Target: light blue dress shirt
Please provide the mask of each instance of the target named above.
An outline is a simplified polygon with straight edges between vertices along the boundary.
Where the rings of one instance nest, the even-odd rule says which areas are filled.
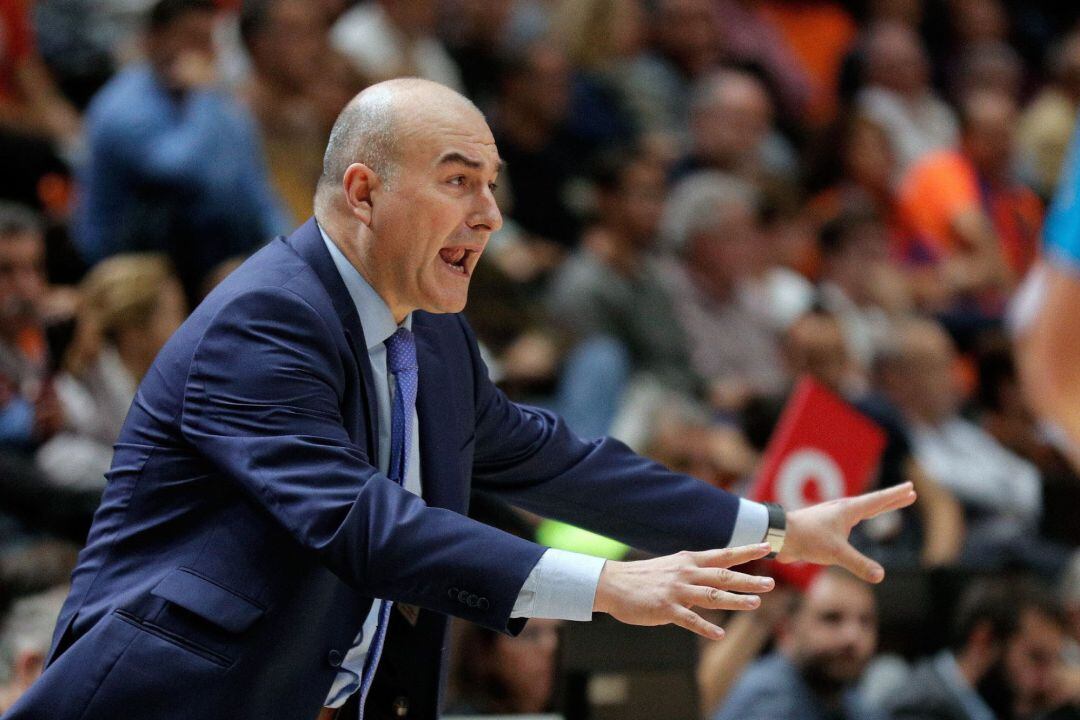
[[[549,618],[583,621],[591,619],[596,590],[605,559],[549,548],[542,556],[523,584],[511,613],[511,617]],[[394,389],[393,377],[387,368],[385,342],[398,327],[390,310],[384,301],[321,228],[323,239],[350,296],[356,306],[364,333],[375,389],[379,434],[379,471],[385,474],[389,467],[392,396]],[[376,599],[352,648],[348,651],[328,696],[328,703],[340,694],[341,689],[359,678],[375,630],[382,601]],[[740,500],[740,506],[730,546],[761,542],[767,529],[767,511],[763,504]],[[403,488],[418,495],[422,495],[422,471],[419,450],[419,426],[414,407],[410,455]],[[412,314],[404,319],[402,326],[412,329]],[[338,698],[337,706],[344,704],[346,698]]]

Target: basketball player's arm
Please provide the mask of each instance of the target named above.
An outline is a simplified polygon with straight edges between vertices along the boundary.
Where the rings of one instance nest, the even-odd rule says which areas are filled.
[[[1017,354],[1021,376],[1036,415],[1057,426],[1065,437],[1059,445],[1076,467],[1080,468],[1080,316],[1077,311],[1080,306],[1080,270],[1065,267],[1063,263],[1049,262],[1041,269],[1043,286],[1042,304],[1031,316],[1030,324],[1024,328],[1017,342]]]

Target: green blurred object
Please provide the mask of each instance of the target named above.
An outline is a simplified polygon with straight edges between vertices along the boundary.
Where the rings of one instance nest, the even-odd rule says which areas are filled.
[[[536,532],[536,539],[539,544],[550,547],[613,560],[620,560],[626,556],[631,547],[617,541],[565,523],[544,519],[539,525]]]

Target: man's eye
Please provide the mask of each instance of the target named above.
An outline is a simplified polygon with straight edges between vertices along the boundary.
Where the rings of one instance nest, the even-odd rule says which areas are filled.
[[[493,194],[499,188],[498,183],[493,182],[488,184],[489,189]]]
[[[451,178],[449,182],[454,185],[460,186],[465,184],[466,180],[465,176],[456,176]]]

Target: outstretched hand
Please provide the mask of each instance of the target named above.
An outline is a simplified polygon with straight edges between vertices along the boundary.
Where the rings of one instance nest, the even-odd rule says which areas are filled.
[[[772,591],[775,582],[770,578],[746,574],[728,569],[764,557],[771,550],[767,543],[732,548],[694,552],[687,551],[642,561],[626,562],[607,561],[602,570],[594,601],[594,612],[606,612],[622,622],[637,625],[675,624],[710,639],[722,639],[724,631],[691,609],[755,610],[761,603],[758,593]],[[783,548],[777,559],[783,562],[807,561],[811,563],[840,565],[867,582],[878,583],[884,578],[884,570],[880,565],[853,549],[848,538],[853,527],[862,521],[912,504],[917,497],[910,482],[852,498],[837,499],[791,512],[787,515],[787,533]]]
[[[771,550],[766,543],[732,548],[694,552],[687,551],[642,561],[624,562],[607,561],[602,570],[594,602],[594,611],[607,613],[625,623],[637,625],[675,624],[710,639],[720,639],[725,634],[723,630],[689,608],[696,607],[708,609],[753,610],[761,604],[757,594],[738,594],[767,592],[775,586],[771,578],[750,575],[728,569],[763,557]]]
[[[787,513],[787,533],[783,548],[777,558],[781,562],[805,561],[820,564],[838,564],[866,582],[879,583],[884,577],[884,570],[879,564],[854,549],[848,539],[853,527],[864,520],[911,505],[917,499],[912,484],[908,482],[896,486],[855,497],[834,500]]]

